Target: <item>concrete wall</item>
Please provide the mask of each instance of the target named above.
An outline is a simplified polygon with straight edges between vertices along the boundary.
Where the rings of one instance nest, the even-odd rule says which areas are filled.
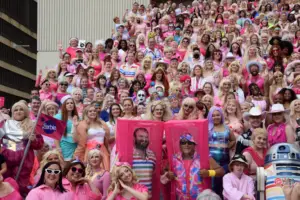
[[[38,71],[46,66],[52,67],[58,63],[58,54],[57,50],[58,42],[61,41],[65,49],[68,45],[69,38],[74,37],[74,36],[87,41],[93,42],[98,39],[105,39],[111,36],[111,31],[114,27],[112,19],[117,15],[121,18],[127,8],[131,9],[133,2],[138,2],[147,6],[150,1],[148,0],[37,0],[38,4],[38,31],[37,35],[38,49],[37,71]]]

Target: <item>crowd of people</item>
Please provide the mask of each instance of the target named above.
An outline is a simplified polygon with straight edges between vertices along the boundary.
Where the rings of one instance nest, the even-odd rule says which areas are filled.
[[[198,198],[252,200],[256,199],[256,167],[264,167],[264,160],[267,150],[275,144],[284,143],[297,144],[296,131],[300,115],[300,5],[298,0],[284,0],[278,1],[232,0],[194,0],[191,5],[177,4],[169,0],[165,3],[142,5],[136,2],[120,17],[113,18],[114,28],[109,39],[86,43],[84,49],[78,46],[79,38],[70,38],[68,47],[64,48],[59,44],[59,53],[60,61],[56,66],[39,71],[35,87],[31,91],[30,103],[24,100],[15,103],[10,110],[4,107],[0,111],[2,145],[0,159],[0,199],[12,199],[17,200],[25,198],[30,200],[53,199],[135,199],[144,200],[151,198],[151,185],[160,184],[160,195],[162,199],[170,199],[170,184],[176,182],[176,195],[178,199],[194,200]],[[135,133],[133,164],[125,162],[113,162],[116,140],[116,124],[118,119],[159,121],[208,119],[209,169],[200,169],[201,164],[195,152],[195,147],[198,142],[189,133],[180,137],[180,148],[182,152],[174,162],[177,167],[172,171],[169,166],[164,140],[162,144],[163,153],[161,165],[160,182],[153,183],[148,167],[155,162],[151,153],[145,150],[150,140],[140,130]],[[60,141],[42,135],[34,134],[32,130],[40,112],[66,122],[67,126]],[[211,190],[203,190],[199,179],[213,177]],[[296,184],[294,190],[286,195],[286,199],[300,199],[300,186]],[[15,179],[29,139],[31,143],[17,181]],[[138,162],[144,163],[145,170],[141,170]]]

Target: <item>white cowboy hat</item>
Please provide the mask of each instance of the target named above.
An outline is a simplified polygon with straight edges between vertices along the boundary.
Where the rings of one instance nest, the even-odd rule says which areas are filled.
[[[269,110],[268,114],[281,113],[288,113],[289,111],[290,110],[285,110],[284,106],[281,104],[273,104],[270,111]]]
[[[249,112],[244,113],[243,118],[245,121],[249,121],[249,118],[252,116],[260,116],[264,119],[266,115],[266,112],[262,111],[260,107],[258,106],[254,106],[256,107],[252,107]]]

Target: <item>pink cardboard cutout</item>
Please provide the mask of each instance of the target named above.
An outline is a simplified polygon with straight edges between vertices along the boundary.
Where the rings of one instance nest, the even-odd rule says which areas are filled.
[[[179,143],[181,135],[185,133],[190,133],[193,137],[196,143],[197,143],[196,150],[200,157],[201,169],[210,169],[209,160],[208,135],[208,120],[189,120],[191,121],[184,120],[180,120],[172,121],[167,122],[166,121],[165,126],[166,141],[168,152],[168,157],[170,165],[171,170],[173,171],[172,160],[174,154],[180,152]],[[171,187],[171,200],[176,200],[176,187],[174,180]],[[211,179],[206,177],[203,181],[203,189],[211,188]]]
[[[159,199],[160,193],[160,174],[162,155],[162,143],[163,139],[164,123],[155,121],[143,120],[132,120],[118,119],[117,124],[117,129],[116,151],[118,155],[119,161],[123,162],[127,162],[132,165],[133,156],[134,140],[133,134],[136,128],[146,128],[149,133],[149,144],[148,148],[154,152],[156,157],[155,171],[153,176],[152,183],[152,199],[154,200]]]

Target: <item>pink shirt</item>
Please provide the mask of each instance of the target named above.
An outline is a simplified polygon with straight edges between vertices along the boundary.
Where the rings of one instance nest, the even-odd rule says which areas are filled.
[[[13,186],[13,191],[5,196],[4,197],[0,197],[0,200],[12,200],[10,199],[17,200],[21,200],[23,199],[20,194],[19,191],[19,187],[16,181],[13,179],[9,177],[4,180],[4,182],[9,183],[12,188]]]
[[[286,143],[287,141],[286,133],[285,128],[286,130],[286,124],[284,123],[282,123],[278,125],[276,124],[270,124],[267,129],[268,135],[268,142],[270,146],[273,146],[275,144],[282,143]]]
[[[86,183],[82,185],[77,185],[75,191],[72,190],[72,186],[70,182],[67,179],[63,178],[62,183],[63,183],[63,187],[68,191],[70,191],[71,195],[71,198],[68,199],[77,200],[97,200],[102,198],[102,196],[99,192],[99,195],[93,192],[90,188],[88,184]]]
[[[72,197],[72,193],[70,192],[65,192],[61,193],[58,189],[54,190],[48,186],[46,185],[42,185],[38,187],[31,190],[26,198],[26,200],[66,200],[73,199]]]
[[[66,50],[66,52],[70,54],[71,56],[71,58],[75,58],[76,56],[76,52],[78,48],[77,47],[73,47],[69,46]]]
[[[236,175],[232,173],[227,173],[223,178],[223,192],[224,200],[241,200],[244,194],[245,195],[246,194],[253,198],[253,200],[255,200],[254,193],[254,183],[252,178],[244,174],[242,176],[240,180]]]
[[[39,94],[40,98],[41,102],[42,101],[46,99],[51,100],[52,100],[52,92],[51,91],[47,91],[47,92],[43,90],[40,90],[39,92],[40,96]]]

